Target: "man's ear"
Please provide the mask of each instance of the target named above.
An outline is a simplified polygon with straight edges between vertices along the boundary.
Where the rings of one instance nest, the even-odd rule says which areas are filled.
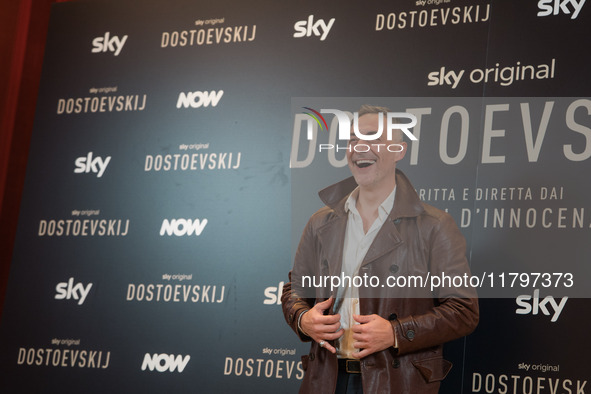
[[[397,154],[396,161],[397,162],[401,160],[405,157],[408,147],[407,143],[403,141],[398,143],[402,148],[402,150],[401,151],[396,153]]]

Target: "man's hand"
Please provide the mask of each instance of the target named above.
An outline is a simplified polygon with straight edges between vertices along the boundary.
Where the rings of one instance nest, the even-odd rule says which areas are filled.
[[[354,320],[361,324],[354,324],[352,328],[354,341],[353,346],[360,351],[352,353],[352,356],[360,359],[369,355],[388,348],[395,345],[395,341],[394,334],[391,323],[387,320],[375,314],[370,315],[353,315]]]
[[[337,350],[326,341],[337,339],[342,336],[345,330],[340,329],[340,314],[330,315],[324,315],[324,311],[332,307],[333,301],[334,301],[332,297],[327,300],[318,303],[311,309],[302,315],[300,322],[300,325],[303,332],[317,342],[325,341],[323,347],[335,354]]]

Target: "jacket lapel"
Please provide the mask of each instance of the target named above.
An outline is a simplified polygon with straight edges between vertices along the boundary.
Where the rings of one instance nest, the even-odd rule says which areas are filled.
[[[372,262],[386,254],[391,252],[403,243],[402,239],[391,217],[388,217],[382,226],[364,258],[361,267]]]
[[[347,220],[347,215],[339,215],[318,229],[318,236],[322,250],[322,257],[327,263],[329,272],[327,274],[339,276],[342,268],[343,247],[346,230]]]

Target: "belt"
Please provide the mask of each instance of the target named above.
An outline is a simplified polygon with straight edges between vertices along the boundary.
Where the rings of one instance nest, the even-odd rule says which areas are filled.
[[[347,373],[351,373],[360,374],[361,372],[361,367],[360,362],[359,360],[351,359],[338,359],[338,363],[339,369],[340,371],[344,371]]]

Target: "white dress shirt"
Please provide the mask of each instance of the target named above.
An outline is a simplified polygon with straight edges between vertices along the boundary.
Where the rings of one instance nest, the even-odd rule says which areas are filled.
[[[343,251],[342,271],[344,275],[352,278],[357,275],[362,262],[374,239],[393,208],[396,186],[378,208],[378,216],[373,223],[367,233],[364,232],[362,219],[357,209],[356,204],[359,192],[359,187],[353,191],[345,203],[345,210],[348,214],[347,226]],[[353,358],[352,353],[359,350],[352,347],[354,341],[352,337],[353,333],[351,327],[356,323],[353,318],[353,314],[360,314],[359,303],[359,292],[356,286],[338,288],[337,300],[342,299],[342,303],[336,312],[341,314],[340,323],[345,332],[338,341],[337,348],[337,354],[339,358]]]

